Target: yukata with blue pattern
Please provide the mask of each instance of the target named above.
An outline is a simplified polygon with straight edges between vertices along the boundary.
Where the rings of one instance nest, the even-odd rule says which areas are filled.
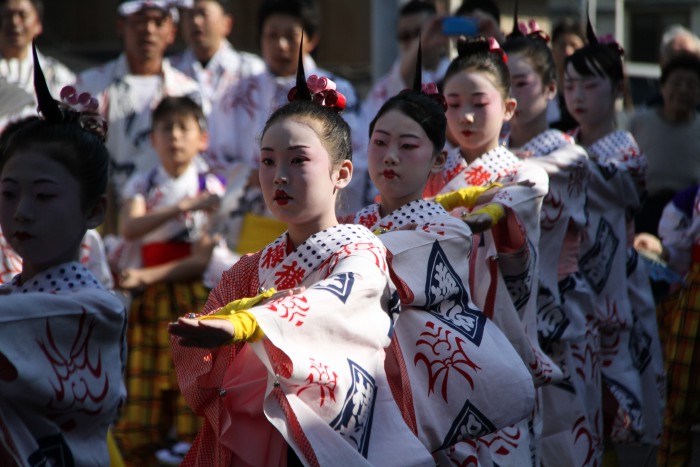
[[[492,229],[474,235],[470,264],[470,286],[475,304],[503,331],[529,370],[536,388],[562,380],[562,372],[540,346],[537,334],[537,299],[540,226],[539,220],[542,201],[548,190],[548,176],[543,169],[521,160],[504,147],[498,146],[468,164],[457,147],[449,151],[446,165],[441,173],[430,175],[423,197],[428,198],[470,187],[486,186],[495,182],[512,184],[500,189],[491,201],[504,207],[505,215]],[[514,466],[539,465],[539,440],[542,428],[541,408],[537,405],[528,418],[480,439],[482,451],[479,457],[481,463]],[[462,463],[471,455],[471,450],[460,451],[464,446],[458,444],[450,455],[453,462]],[[483,207],[478,205],[472,208],[457,207],[449,213],[458,217]],[[526,180],[528,185],[516,185]],[[484,461],[486,454],[492,457]]]
[[[661,433],[665,394],[665,380],[653,297],[646,267],[633,248],[634,228],[634,217],[641,204],[645,192],[644,177],[646,161],[630,132],[617,130],[599,139],[585,148],[589,155],[588,221],[582,243],[579,270],[595,296],[595,307],[601,334],[601,357],[603,385],[617,403],[616,412],[605,415],[610,417],[610,437],[614,442],[623,443],[629,442],[658,445]]]
[[[540,219],[541,233],[539,246],[540,258],[539,283],[537,296],[538,312],[538,337],[543,349],[564,372],[564,381],[542,387],[543,424],[542,447],[542,461],[544,466],[593,466],[602,464],[603,445],[602,434],[602,398],[599,330],[590,289],[577,268],[581,242],[587,219],[588,156],[583,148],[575,144],[573,138],[558,130],[550,129],[537,135],[515,151],[527,158],[529,163],[542,167],[549,175],[549,191],[543,201]]]
[[[441,452],[462,441],[473,448],[473,457],[477,458],[478,438],[526,418],[534,408],[535,392],[532,379],[521,359],[504,334],[472,302],[469,286],[472,233],[464,222],[450,215],[438,203],[416,199],[382,217],[378,203],[368,206],[354,215],[354,221],[373,230],[386,229],[379,237],[387,248],[390,267],[401,299],[401,307],[385,366],[392,390],[406,422],[430,451],[440,458]],[[493,404],[495,400],[508,401],[501,404]]]
[[[338,225],[313,235],[294,249],[285,233],[259,252],[245,256],[228,271],[211,294],[202,314],[209,315],[237,299],[256,296],[261,289],[284,290],[305,287],[292,295],[269,299],[249,309],[265,336],[259,341],[234,343],[213,349],[186,348],[173,341],[173,357],[180,387],[191,408],[206,419],[182,465],[248,465],[285,466],[292,451],[305,465],[318,466],[334,465],[435,466],[434,458],[404,422],[389,387],[384,369],[385,350],[390,344],[393,327],[392,314],[398,312],[399,298],[390,278],[385,248],[376,236],[362,226]]]

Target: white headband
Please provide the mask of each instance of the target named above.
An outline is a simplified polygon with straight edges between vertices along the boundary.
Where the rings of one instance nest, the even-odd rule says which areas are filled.
[[[148,8],[157,8],[170,14],[174,22],[178,23],[179,17],[177,7],[179,1],[167,0],[130,0],[119,5],[117,11],[120,16],[128,16],[137,13],[143,9]]]

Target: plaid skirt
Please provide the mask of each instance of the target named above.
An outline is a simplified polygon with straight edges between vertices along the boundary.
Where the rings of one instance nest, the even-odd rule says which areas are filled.
[[[692,437],[691,426],[700,422],[700,340],[698,340],[700,328],[700,264],[695,263],[686,277],[686,286],[673,293],[660,304],[657,311],[660,325],[660,332],[664,349],[664,356],[667,375],[667,402],[664,417],[664,430],[658,455],[658,466],[686,466],[690,462]]]
[[[189,312],[200,312],[206,302],[209,292],[200,281],[174,283],[160,283],[148,287],[135,297],[130,308],[128,328],[128,355],[125,382],[127,389],[127,399],[120,418],[114,429],[114,436],[128,465],[155,465],[154,452],[166,446],[174,440],[192,442],[202,423],[202,419],[191,411],[179,391],[171,355],[171,340],[166,325]]]

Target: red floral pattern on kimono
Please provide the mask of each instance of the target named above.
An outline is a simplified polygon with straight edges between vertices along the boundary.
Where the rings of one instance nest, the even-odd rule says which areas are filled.
[[[478,438],[526,418],[533,408],[535,392],[531,376],[520,358],[501,331],[472,303],[468,286],[472,235],[465,223],[448,214],[439,204],[428,201],[418,200],[409,203],[380,219],[378,204],[368,206],[355,215],[355,220],[377,219],[372,223],[363,224],[373,230],[385,225],[392,225],[394,229],[378,236],[390,252],[390,263],[401,295],[402,305],[385,365],[394,395],[402,410],[404,418],[431,452],[442,450],[466,439]],[[403,230],[406,225],[414,225],[415,229]]]

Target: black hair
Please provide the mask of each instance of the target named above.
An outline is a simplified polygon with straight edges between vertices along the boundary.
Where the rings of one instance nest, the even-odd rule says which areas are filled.
[[[589,43],[582,48],[577,50],[565,60],[565,67],[571,64],[579,75],[590,77],[609,78],[613,88],[624,81],[624,73],[622,57],[624,53],[620,45],[615,42],[601,43],[599,42],[589,17],[587,17],[586,32],[586,37]]]
[[[517,22],[517,15],[516,13],[513,32],[507,36],[506,40],[503,46],[504,51],[509,55],[520,54],[524,55],[528,60],[534,70],[542,81],[542,83],[546,85],[556,80],[557,76],[556,66],[552,52],[547,43],[548,36],[543,33],[524,34],[518,29]]]
[[[494,17],[497,23],[500,24],[500,10],[497,4],[491,0],[464,0],[455,12],[455,16],[467,16],[474,12],[477,9],[485,12]]]
[[[565,17],[556,23],[552,30],[552,43],[555,43],[560,37],[564,35],[571,34],[578,36],[582,41],[585,45],[586,39],[584,31],[579,21],[573,20],[575,19],[569,17]]]
[[[504,100],[509,96],[510,88],[510,74],[506,64],[504,54],[490,50],[490,45],[489,40],[482,36],[476,37],[462,38],[458,41],[457,46],[458,55],[450,64],[445,74],[443,85],[447,83],[451,77],[463,71],[471,70],[488,73],[494,78],[494,84],[499,90]]]
[[[352,148],[351,131],[347,122],[342,118],[338,112],[329,107],[322,106],[309,100],[295,100],[277,109],[268,119],[262,132],[263,136],[274,123],[289,119],[307,124],[313,128],[322,143],[329,153],[333,167],[337,166],[345,160],[352,160]]]
[[[700,80],[700,58],[693,54],[685,53],[676,56],[669,61],[662,69],[661,72],[660,83],[663,85],[672,73],[677,70],[685,70],[694,73]]]
[[[44,17],[44,12],[45,12],[43,0],[28,0],[35,10],[40,21],[43,21]],[[8,0],[0,0],[0,7],[4,7],[8,2]]]
[[[61,164],[74,176],[80,185],[82,206],[85,211],[90,210],[106,194],[110,156],[105,145],[107,126],[100,116],[91,110],[80,111],[54,100],[48,89],[34,43],[32,49],[34,68],[34,85],[41,118],[31,117],[7,129],[4,137],[0,139],[0,173],[4,168],[7,162],[19,152],[34,149]],[[77,98],[77,103],[92,108],[97,108],[97,101],[86,94]],[[74,93],[75,89],[71,88],[70,94]]]
[[[431,3],[427,1],[423,0],[411,0],[401,7],[399,11],[399,17],[402,17],[427,12],[425,13],[436,14],[437,12],[436,7]]]
[[[319,29],[321,22],[320,8],[316,0],[264,0],[260,6],[258,13],[258,27],[259,35],[262,35],[263,26],[267,18],[275,14],[280,14],[292,16],[300,21],[304,32],[307,37],[314,38]]]
[[[410,118],[419,124],[426,134],[434,146],[434,155],[444,148],[446,137],[447,122],[444,109],[438,102],[426,94],[412,90],[405,90],[385,102],[369,125],[369,135],[372,135],[375,125],[379,118],[389,111],[396,110]]]
[[[169,116],[174,115],[185,117],[191,117],[196,120],[201,130],[206,131],[207,127],[206,119],[200,105],[191,98],[187,96],[165,96],[159,103],[152,113],[152,122],[154,127],[156,122],[160,122]]]
[[[65,167],[77,180],[81,188],[81,198],[84,211],[92,208],[101,196],[105,195],[108,181],[109,153],[100,136],[92,131],[84,129],[77,121],[56,122],[36,117],[31,117],[8,136],[6,144],[0,158],[0,172],[9,160],[19,152],[33,149],[38,151]]]

